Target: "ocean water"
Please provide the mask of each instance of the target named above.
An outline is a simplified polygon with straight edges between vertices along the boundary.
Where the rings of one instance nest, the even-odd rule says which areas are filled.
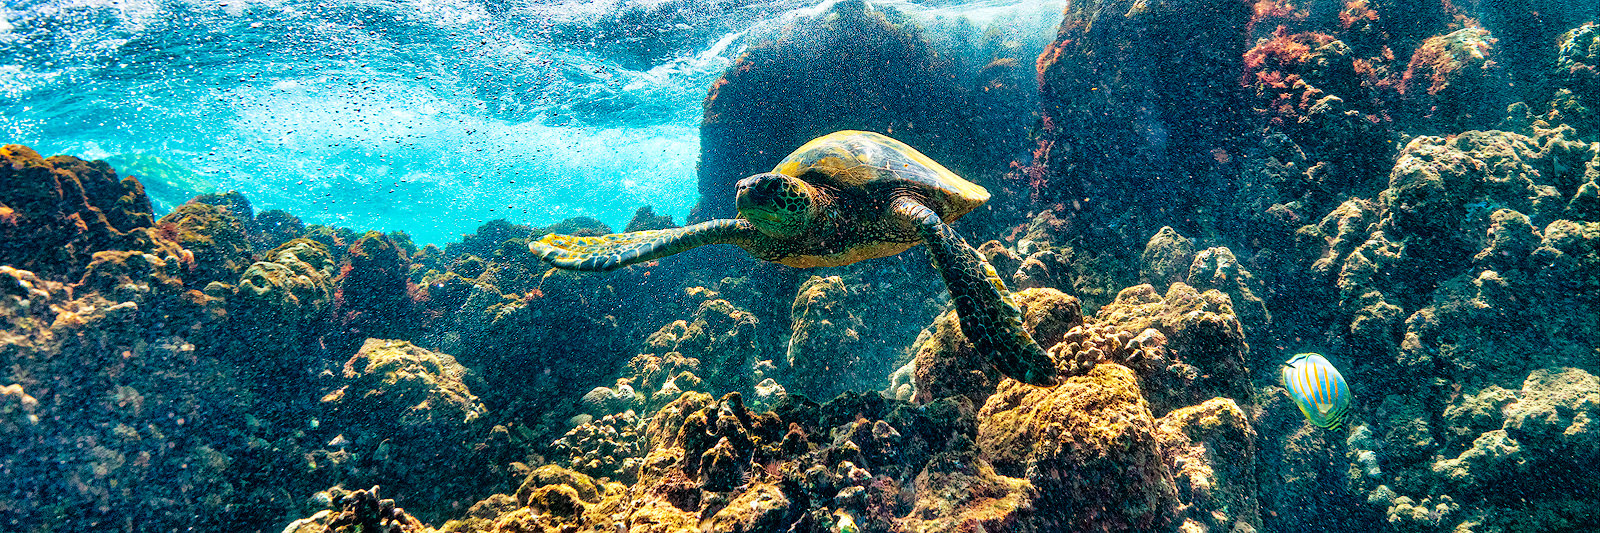
[[[5,0],[0,13],[0,531],[265,531],[290,533],[1179,532],[1507,533],[1600,531],[1600,485],[1584,473],[1600,460],[1600,3],[1589,0],[320,0]]]
[[[70,154],[91,159],[154,155],[192,174],[191,185],[154,199],[168,209],[198,193],[239,190],[261,209],[284,209],[310,222],[409,232],[417,242],[444,245],[494,218],[544,226],[572,216],[590,216],[620,230],[641,205],[683,221],[697,197],[698,128],[706,89],[753,39],[772,36],[788,21],[827,9],[810,2],[294,2],[184,2],[115,0],[103,2],[8,2],[0,13],[0,51],[6,59],[0,82],[0,133],[47,154]],[[1035,34],[1048,34],[1050,4],[1019,5],[1001,2],[945,5],[891,4],[923,17],[967,17],[982,25],[999,17],[1025,21]]]

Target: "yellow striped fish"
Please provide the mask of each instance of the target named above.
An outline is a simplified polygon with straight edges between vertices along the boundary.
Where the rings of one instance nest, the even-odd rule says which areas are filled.
[[[1289,396],[1308,420],[1316,426],[1336,430],[1342,428],[1344,416],[1351,406],[1351,394],[1343,377],[1324,357],[1315,353],[1302,353],[1294,356],[1285,363],[1282,369],[1282,383]]]

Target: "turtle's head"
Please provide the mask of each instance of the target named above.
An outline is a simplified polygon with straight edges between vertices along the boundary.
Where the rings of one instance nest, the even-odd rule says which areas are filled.
[[[824,203],[819,190],[797,178],[777,173],[764,173],[750,176],[738,181],[736,188],[736,203],[740,218],[748,220],[762,233],[773,237],[790,238],[809,232],[820,219]]]

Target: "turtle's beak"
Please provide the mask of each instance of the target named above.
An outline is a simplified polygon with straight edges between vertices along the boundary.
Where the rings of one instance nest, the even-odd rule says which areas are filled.
[[[770,212],[756,210],[758,211],[753,211],[745,212],[746,217],[749,218],[770,222],[776,222],[781,218],[775,214]]]
[[[770,183],[770,179],[760,174],[748,177],[739,181],[736,186],[736,207],[742,213],[753,207],[771,204],[771,198],[775,191],[775,187]]]

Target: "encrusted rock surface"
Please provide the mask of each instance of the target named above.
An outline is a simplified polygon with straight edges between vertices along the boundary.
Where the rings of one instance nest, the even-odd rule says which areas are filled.
[[[1165,529],[1173,523],[1177,492],[1169,465],[1163,460],[1156,422],[1139,390],[1136,374],[1119,365],[1103,364],[1054,388],[1042,389],[1006,379],[978,414],[977,446],[1000,474],[1025,478],[1038,490],[1032,520],[1048,529],[1077,530],[1105,528],[1151,530]]]

